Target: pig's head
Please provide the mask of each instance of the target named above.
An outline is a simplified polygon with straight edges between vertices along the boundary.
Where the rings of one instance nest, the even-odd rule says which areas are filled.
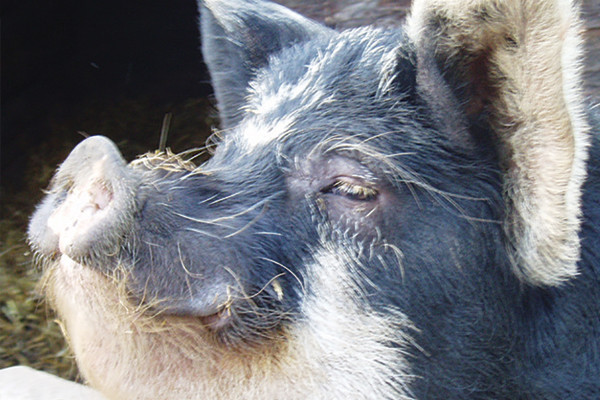
[[[456,2],[419,1],[405,30],[385,31],[368,28],[337,33],[269,2],[246,0],[206,0],[201,6],[203,51],[212,76],[223,125],[212,159],[197,167],[179,157],[162,153],[149,154],[127,164],[111,140],[92,136],[78,145],[58,170],[29,227],[29,238],[45,270],[44,290],[57,310],[85,379],[112,398],[409,398],[414,377],[440,376],[470,350],[468,338],[487,334],[499,343],[476,368],[491,366],[511,340],[501,313],[493,312],[499,298],[510,299],[519,285],[556,285],[576,273],[579,188],[585,155],[584,126],[568,120],[579,112],[569,81],[561,86],[571,98],[551,104],[531,101],[541,90],[550,99],[557,85],[537,85],[528,78],[539,74],[563,84],[563,70],[550,68],[575,22],[549,7],[552,24],[537,21],[553,39],[532,49],[519,42],[521,26],[510,24],[533,12],[527,4],[512,4],[478,14]],[[460,337],[464,347],[453,357],[445,348],[451,335]],[[521,52],[538,51],[543,62],[524,63]],[[482,18],[487,20],[486,31],[468,30]],[[544,232],[535,227],[543,219]]]

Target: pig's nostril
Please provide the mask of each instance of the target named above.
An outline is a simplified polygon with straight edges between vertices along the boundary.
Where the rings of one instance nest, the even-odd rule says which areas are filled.
[[[103,183],[96,183],[91,189],[92,201],[94,206],[96,210],[100,210],[104,209],[112,202],[113,198],[113,191],[107,187],[107,185]]]

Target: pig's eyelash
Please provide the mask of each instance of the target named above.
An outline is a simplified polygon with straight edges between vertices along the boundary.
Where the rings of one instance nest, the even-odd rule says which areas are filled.
[[[331,184],[325,187],[321,191],[321,193],[337,195],[345,197],[355,201],[373,201],[378,197],[379,193],[376,189],[365,184],[355,182],[354,179],[345,177],[339,177]]]

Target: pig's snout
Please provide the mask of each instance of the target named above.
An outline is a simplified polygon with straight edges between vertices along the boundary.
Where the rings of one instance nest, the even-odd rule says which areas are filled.
[[[139,182],[135,172],[129,167],[113,142],[103,136],[94,136],[85,140],[75,147],[68,157],[59,168],[51,183],[48,195],[40,205],[33,216],[28,231],[29,240],[35,249],[46,256],[56,256],[63,254],[75,260],[81,260],[106,256],[116,253],[124,237],[131,228],[132,221],[136,208],[136,193]]]

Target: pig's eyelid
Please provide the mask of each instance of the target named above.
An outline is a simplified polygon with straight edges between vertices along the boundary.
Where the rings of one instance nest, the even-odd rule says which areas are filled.
[[[358,183],[353,179],[343,177],[339,177],[332,183],[321,189],[321,193],[337,195],[345,197],[355,201],[373,201],[378,197],[379,193],[377,189],[366,184]]]

